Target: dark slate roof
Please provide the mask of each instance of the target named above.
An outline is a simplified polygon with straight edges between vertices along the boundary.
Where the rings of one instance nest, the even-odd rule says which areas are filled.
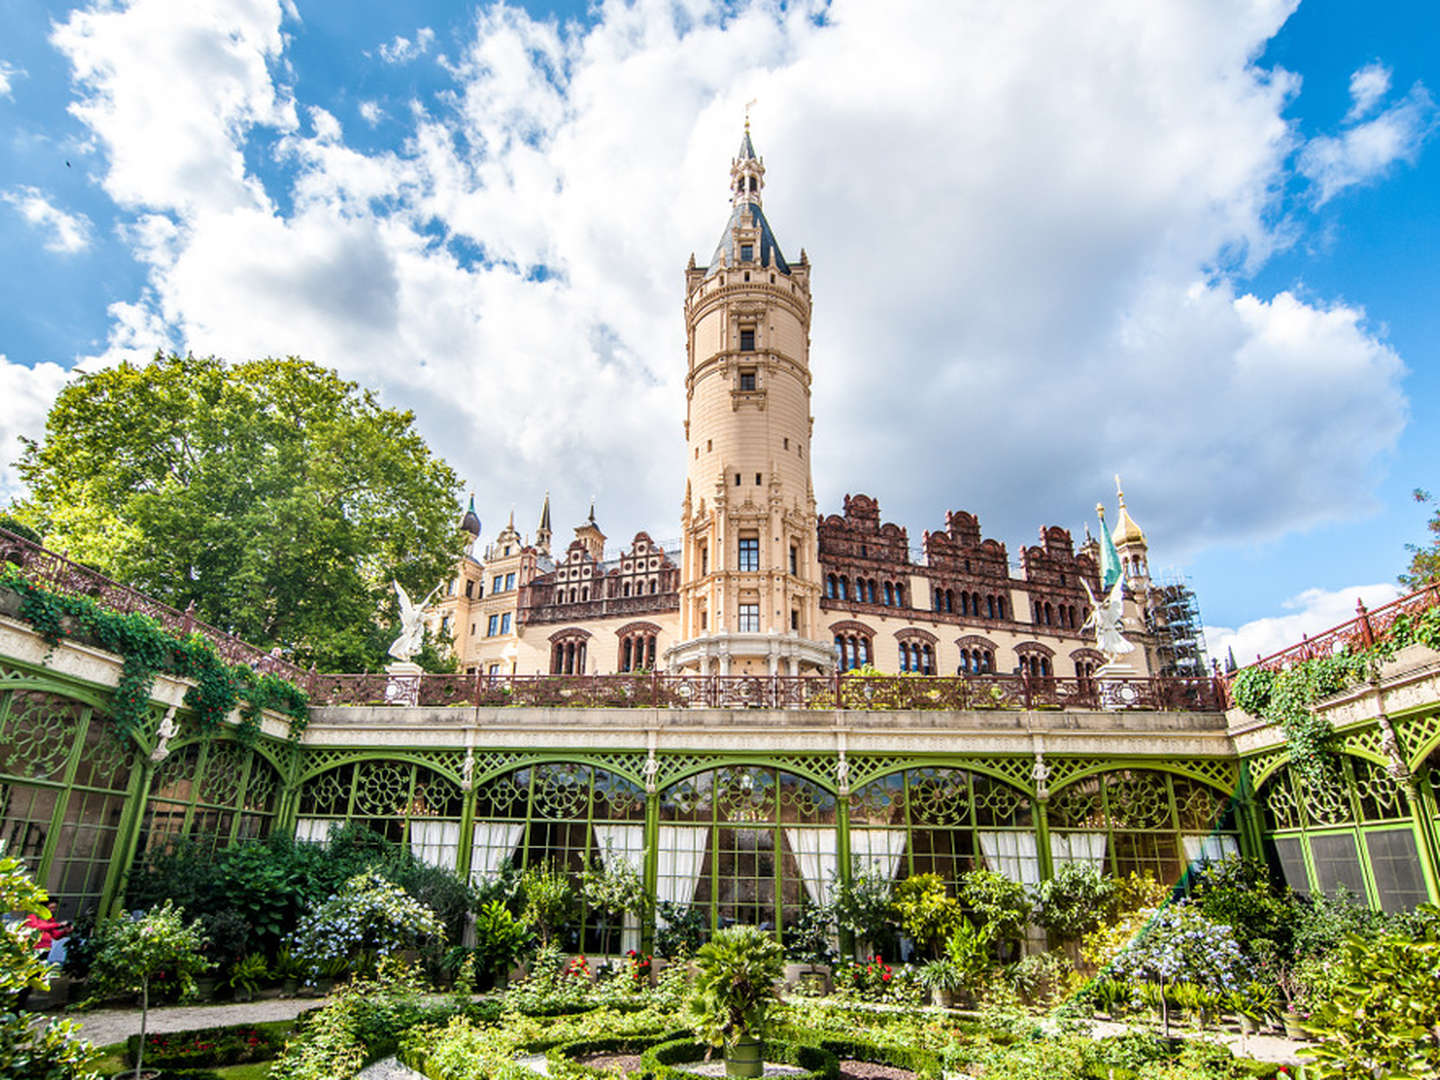
[[[760,230],[760,245],[759,262],[762,267],[772,267],[788,275],[790,270],[772,230],[758,202],[748,202],[735,206],[707,269],[711,271],[730,262],[727,256],[732,250],[734,229],[740,227],[742,214],[747,208],[753,216]]]
[[[748,128],[747,127],[742,137],[740,148],[737,156],[739,160],[754,159],[758,158],[753,146]]]
[[[478,537],[481,531],[481,523],[475,509],[473,494],[469,503],[469,507],[462,520],[461,528],[472,536]]]

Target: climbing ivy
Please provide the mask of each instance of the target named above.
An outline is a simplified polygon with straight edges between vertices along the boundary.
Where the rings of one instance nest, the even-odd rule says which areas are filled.
[[[19,615],[52,647],[67,637],[88,639],[123,658],[121,674],[113,696],[110,719],[122,735],[136,741],[148,717],[154,680],[162,672],[192,681],[184,699],[202,734],[213,735],[238,704],[241,719],[235,734],[243,743],[251,743],[259,732],[262,713],[268,709],[289,717],[291,738],[297,740],[308,722],[308,697],[298,686],[271,673],[258,674],[246,665],[230,665],[221,660],[208,640],[197,634],[180,637],[147,616],[136,613],[122,614],[107,610],[89,598],[44,589],[31,582],[17,568],[8,565],[0,570],[0,587],[11,590],[20,597]]]
[[[1321,785],[1331,780],[1333,728],[1313,707],[1322,699],[1376,675],[1380,663],[1391,658],[1400,648],[1417,643],[1440,651],[1440,606],[1432,606],[1417,614],[1404,614],[1395,619],[1386,635],[1367,649],[1352,651],[1347,649],[1333,655],[1308,659],[1278,672],[1251,666],[1239,672],[1231,688],[1232,698],[1247,713],[1280,727],[1285,735],[1292,765],[1310,784]]]

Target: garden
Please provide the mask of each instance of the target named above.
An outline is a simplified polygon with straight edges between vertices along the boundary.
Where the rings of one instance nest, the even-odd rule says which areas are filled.
[[[136,1033],[126,1043],[94,1049],[82,1041],[70,1017],[35,1023],[19,1007],[57,976],[34,947],[47,900],[16,858],[0,858],[0,908],[30,918],[7,923],[0,962],[0,1075],[17,1080],[79,1080],[102,1075],[227,1080],[344,1080],[391,1056],[432,1080],[555,1077],[787,1076],[895,1080],[944,1076],[1188,1080],[1299,1076],[1299,1069],[1250,1058],[1246,1041],[1267,1030],[1301,1039],[1305,1078],[1440,1076],[1440,910],[1376,913],[1345,895],[1302,897],[1274,883],[1263,866],[1233,856],[1204,866],[1178,890],[1142,874],[1108,878],[1087,862],[1063,863],[1049,880],[1028,888],[989,870],[970,870],[954,884],[927,873],[893,881],[865,872],[835,883],[830,904],[810,905],[782,937],[744,924],[713,929],[696,909],[650,904],[622,858],[572,872],[545,862],[471,886],[359,826],[333,832],[326,846],[279,838],[213,851],[190,842],[147,857],[134,871],[123,916],[76,928],[65,962],[73,1009],[116,1004],[136,1013]],[[218,997],[239,1001],[282,996],[302,998],[295,1019],[156,1033],[147,1024],[155,1006]],[[644,927],[649,950],[622,947]],[[584,940],[599,942],[600,955],[575,951]]]

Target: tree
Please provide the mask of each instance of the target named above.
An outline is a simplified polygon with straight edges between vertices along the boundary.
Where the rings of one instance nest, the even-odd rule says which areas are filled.
[[[298,663],[334,670],[374,669],[385,662],[383,628],[395,618],[392,577],[422,597],[451,572],[463,542],[456,525],[459,479],[414,430],[412,413],[383,408],[373,395],[329,370],[293,357],[228,364],[220,359],[158,355],[144,368],[127,364],[81,376],[64,387],[51,408],[42,439],[28,441],[17,465],[30,494],[13,508],[18,519],[42,532],[48,545],[182,609],[193,604],[198,618],[262,646],[281,646]]]
[[[15,1080],[93,1080],[99,1075],[91,1067],[99,1055],[91,1045],[78,1038],[78,1025],[70,1020],[51,1020],[44,1024],[33,1024],[30,1017],[21,1012],[18,1004],[25,990],[45,989],[49,986],[50,969],[35,948],[39,932],[20,919],[0,924],[0,1075]],[[34,882],[19,859],[4,854],[0,843],[0,911],[50,920],[47,893]]]
[[[1428,546],[1424,547],[1408,543],[1405,548],[1412,554],[1408,572],[1400,574],[1398,579],[1400,583],[1412,589],[1418,589],[1429,583],[1440,580],[1440,504],[1427,523],[1426,527],[1432,538]],[[1429,492],[1418,488],[1413,491],[1413,499],[1420,504],[1436,504],[1436,500]]]
[[[201,955],[205,940],[198,919],[186,926],[183,912],[167,900],[163,906],[137,917],[123,916],[102,924],[99,930],[92,972],[102,994],[135,993],[140,996],[141,1011],[140,1038],[135,1071],[136,1080],[140,1078],[144,1055],[151,982],[164,973],[177,981],[182,989],[182,998],[194,993],[194,976],[212,967]]]

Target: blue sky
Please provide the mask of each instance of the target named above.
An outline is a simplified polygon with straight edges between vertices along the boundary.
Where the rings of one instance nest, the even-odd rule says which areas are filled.
[[[470,481],[487,524],[516,509],[522,528],[551,489],[559,521],[580,518],[592,493],[612,540],[677,534],[683,446],[682,266],[692,250],[705,259],[725,221],[727,168],[747,100],[769,172],[765,208],[789,257],[805,247],[814,265],[815,480],[822,511],[836,511],[845,491],[866,491],[919,542],[953,508],[971,509],[1015,557],[1043,523],[1079,530],[1122,473],[1130,508],[1152,538],[1152,564],[1190,574],[1215,642],[1248,653],[1343,617],[1359,594],[1382,600],[1427,517],[1408,492],[1435,486],[1440,210],[1436,140],[1440,11],[1436,5],[1217,0],[1158,4],[798,3],[396,4],[256,0],[59,4],[0,0],[0,228],[7,302],[0,309],[0,450],[35,432],[67,371],[175,347],[230,356],[293,352],[329,364],[416,412],[423,433]]]

